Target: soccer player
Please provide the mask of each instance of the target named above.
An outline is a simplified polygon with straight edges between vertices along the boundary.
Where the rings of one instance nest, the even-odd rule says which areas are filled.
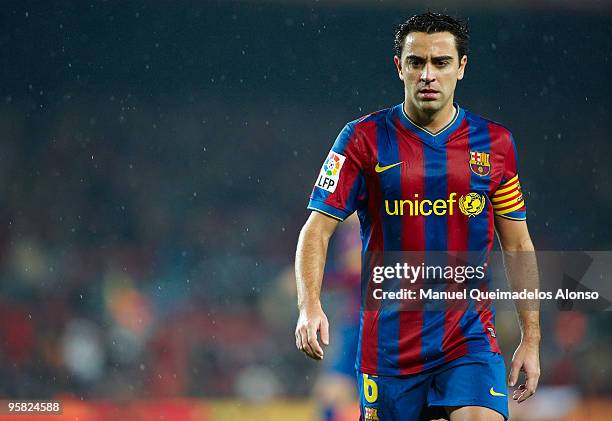
[[[296,347],[313,359],[322,360],[325,354],[319,342],[329,344],[329,325],[320,303],[320,293],[328,243],[338,223],[356,211],[360,219],[363,257],[390,252],[470,252],[482,257],[479,262],[487,262],[496,230],[504,253],[507,275],[512,288],[536,288],[538,282],[535,258],[516,259],[517,255],[534,252],[526,223],[526,210],[519,183],[515,142],[508,129],[465,110],[453,101],[456,83],[463,78],[467,63],[468,30],[462,22],[446,15],[426,13],[412,17],[398,27],[395,38],[395,67],[404,86],[404,102],[348,123],[339,134],[323,165],[312,192],[308,208],[313,211],[301,231],[296,252],[296,269],[299,315],[295,333]],[[471,304],[460,311],[433,311],[426,304],[419,310],[401,311],[396,308],[371,307],[368,296],[362,302],[356,367],[360,396],[361,418],[365,420],[425,420],[438,419],[495,421],[509,418],[505,367],[496,338],[493,307],[475,309]],[[515,386],[522,370],[527,380],[513,391],[512,398],[521,403],[535,392],[539,376],[539,310],[535,307],[517,307],[522,339],[514,354],[507,381],[508,386]],[[362,275],[362,294],[370,295],[372,290],[370,273]]]

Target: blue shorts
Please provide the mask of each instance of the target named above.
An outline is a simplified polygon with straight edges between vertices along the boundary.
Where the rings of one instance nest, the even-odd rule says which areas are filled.
[[[381,421],[400,420],[429,420],[442,414],[446,418],[444,407],[479,406],[490,408],[498,412],[508,419],[508,390],[506,384],[506,372],[503,358],[501,354],[485,351],[466,355],[439,366],[414,375],[398,376],[374,376],[358,372],[358,385],[360,401],[361,420],[377,420]]]

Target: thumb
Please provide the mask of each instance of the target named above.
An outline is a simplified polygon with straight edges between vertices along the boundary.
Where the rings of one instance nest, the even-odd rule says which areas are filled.
[[[329,345],[329,324],[327,320],[323,319],[321,323],[320,333],[321,337],[321,339],[324,345]]]

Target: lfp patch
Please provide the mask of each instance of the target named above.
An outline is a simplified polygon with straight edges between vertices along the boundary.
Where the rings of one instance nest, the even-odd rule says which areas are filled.
[[[316,186],[332,193],[334,192],[337,186],[341,169],[346,158],[345,156],[336,153],[332,151],[328,156],[323,165],[316,183]]]

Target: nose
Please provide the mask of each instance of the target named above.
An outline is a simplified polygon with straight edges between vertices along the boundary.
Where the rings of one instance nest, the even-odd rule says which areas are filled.
[[[426,84],[428,84],[434,81],[435,79],[435,75],[434,75],[431,63],[427,62],[423,67],[422,74],[421,72],[420,80]]]

